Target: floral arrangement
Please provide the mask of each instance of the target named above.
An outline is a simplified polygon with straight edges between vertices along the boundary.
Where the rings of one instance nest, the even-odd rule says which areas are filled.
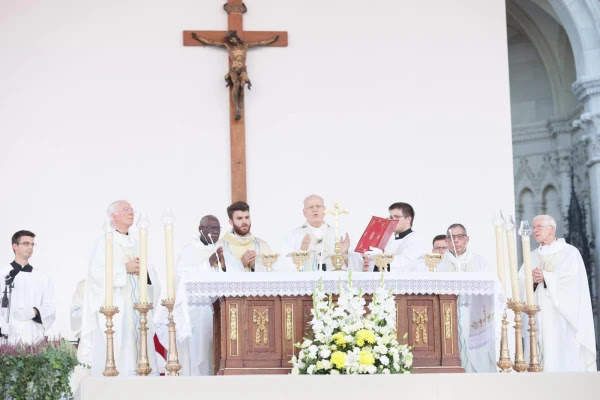
[[[299,355],[292,357],[292,374],[326,374],[330,375],[347,374],[387,374],[410,373],[413,357],[408,345],[398,343],[396,328],[396,307],[391,290],[387,290],[382,277],[381,284],[373,294],[372,301],[368,306],[369,314],[365,312],[365,300],[362,295],[362,290],[358,291],[352,284],[351,274],[345,287],[340,282],[337,303],[333,302],[332,295],[326,296],[321,281],[313,293],[313,304],[311,325],[313,337],[295,345],[300,349]]]
[[[15,400],[36,399],[49,399],[72,398],[71,389],[69,383],[69,378],[74,368],[78,364],[75,347],[66,340],[43,341],[33,345],[0,345],[0,399],[10,398]]]

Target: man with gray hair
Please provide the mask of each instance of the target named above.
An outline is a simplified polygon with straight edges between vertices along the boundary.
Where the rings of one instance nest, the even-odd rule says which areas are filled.
[[[533,236],[540,246],[531,253],[532,273],[535,301],[541,308],[541,312],[536,315],[539,331],[537,337],[541,364],[546,372],[573,372],[596,371],[596,348],[591,300],[585,266],[578,250],[574,246],[567,244],[563,238],[556,238],[556,222],[550,215],[538,215],[533,220]],[[519,273],[521,289],[525,293],[524,268]],[[527,337],[525,341],[528,350],[529,341]]]
[[[124,200],[118,200],[109,205],[107,212],[112,228],[113,238],[113,305],[119,308],[119,312],[113,318],[114,328],[114,354],[117,369],[121,375],[136,375],[137,359],[140,336],[138,330],[140,315],[134,308],[134,304],[139,302],[139,279],[145,279],[148,283],[148,302],[156,303],[153,298],[159,294],[158,279],[151,264],[148,265],[148,276],[139,277],[139,242],[129,234],[134,221],[134,211],[130,203]],[[78,353],[78,361],[91,366],[91,375],[101,376],[105,363],[106,352],[105,318],[98,310],[104,304],[105,270],[105,239],[104,234],[96,243],[90,260],[83,303],[83,315],[81,337]],[[148,356],[153,375],[158,375],[157,361],[153,339],[154,335],[153,313],[151,310],[148,314]]]
[[[446,242],[448,249],[444,254],[442,260],[437,268],[437,272],[483,272],[488,271],[487,261],[481,256],[468,250],[467,247],[470,239],[464,226],[459,223],[454,223],[448,227],[447,231]]]
[[[334,271],[330,256],[334,254],[335,241],[335,229],[325,222],[325,207],[324,200],[320,195],[312,194],[303,199],[303,214],[306,219],[302,225],[293,229],[285,236],[277,269],[288,271],[296,271],[296,266],[288,255],[293,252],[302,251],[308,251],[308,257],[303,266],[303,272],[318,271]],[[362,270],[363,261],[360,255],[349,250],[350,246],[350,236],[346,233],[344,237],[339,237],[342,254],[345,259],[345,265],[341,268],[358,271]]]
[[[489,298],[484,296],[461,295],[458,300],[459,332],[459,351],[462,365],[466,372],[496,372],[495,330],[493,318],[487,318],[488,313],[493,309],[493,304],[489,304]],[[470,238],[464,225],[459,223],[454,223],[447,228],[446,242],[448,248],[437,268],[437,272],[490,272],[486,260],[481,256],[467,249]]]

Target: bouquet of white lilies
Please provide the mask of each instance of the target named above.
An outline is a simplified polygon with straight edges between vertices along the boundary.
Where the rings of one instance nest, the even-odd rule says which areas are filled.
[[[370,313],[365,316],[365,300],[361,292],[352,286],[351,274],[345,287],[340,282],[337,303],[333,302],[332,295],[324,294],[322,281],[313,293],[312,320],[308,323],[312,326],[313,339],[305,339],[303,343],[295,344],[300,350],[298,357],[294,356],[291,361],[293,365],[292,374],[385,374],[410,373],[413,357],[408,346],[399,344],[396,329],[396,306],[391,290],[386,290],[383,279],[372,297],[372,301],[367,307]]]

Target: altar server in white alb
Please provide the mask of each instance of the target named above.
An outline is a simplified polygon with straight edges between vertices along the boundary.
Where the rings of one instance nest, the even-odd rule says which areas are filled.
[[[223,257],[223,249],[220,245],[219,239],[221,227],[217,218],[211,215],[206,215],[201,220],[198,228],[199,236],[186,245],[178,257],[176,268],[176,273],[179,277],[173,313],[177,331],[177,348],[180,362],[182,369],[178,372],[183,376],[212,375],[213,365],[213,313],[212,302],[217,299],[211,298],[201,303],[189,304],[186,289],[186,284],[200,281],[206,274],[222,273],[226,267]],[[168,344],[168,313],[166,307],[162,307],[157,314],[156,331],[162,343]]]
[[[139,279],[146,279],[148,283],[148,302],[152,302],[156,310],[159,291],[157,278],[151,263],[148,264],[148,276],[139,277],[139,245],[137,240],[131,236],[130,229],[134,221],[134,210],[126,200],[112,202],[107,211],[113,230],[113,303],[120,311],[113,318],[114,328],[114,353],[117,369],[120,375],[136,375],[137,360],[140,337],[139,325],[140,313],[134,309],[134,305],[139,302]],[[97,376],[101,375],[105,365],[106,355],[106,317],[98,311],[105,301],[105,240],[104,235],[96,241],[89,265],[84,296],[81,339],[78,351],[78,358],[80,362],[91,365],[91,374]],[[148,323],[148,357],[153,376],[158,374],[157,363],[153,338],[154,334],[153,314],[151,310],[147,315]]]
[[[227,212],[232,229],[225,234],[222,240],[223,252],[223,256],[226,266],[226,272],[232,273],[262,271],[266,271],[261,259],[262,254],[271,252],[269,245],[263,240],[255,236],[251,232],[251,225],[250,208],[248,204],[242,201],[232,203],[227,209]]]
[[[324,221],[326,208],[322,197],[311,193],[304,201],[303,214],[306,219],[302,225],[290,231],[285,237],[280,257],[277,264],[279,269],[286,271],[297,271],[297,266],[293,262],[290,253],[300,251],[308,251],[308,257],[303,266],[303,272],[321,271],[334,271],[330,256],[334,254],[334,249],[336,240],[335,229]],[[344,238],[340,237],[341,252],[344,257],[343,271],[349,269],[357,271],[362,270],[362,256],[349,250],[350,246],[350,238],[347,232]]]
[[[546,372],[573,372],[596,371],[596,347],[591,300],[586,270],[580,253],[574,246],[567,244],[563,238],[556,239],[556,222],[550,215],[539,215],[533,219],[533,235],[540,246],[531,253],[531,259],[535,301],[542,310],[536,314],[538,332],[537,337],[541,364]],[[524,293],[525,286],[523,267],[520,271],[520,286]],[[529,342],[528,335],[524,341],[528,348]]]
[[[415,214],[413,207],[409,203],[397,202],[389,206],[389,219],[397,221],[393,236],[390,239],[383,250],[374,248],[364,254],[370,259],[369,270],[374,271],[374,257],[382,252],[394,254],[394,258],[388,268],[391,272],[405,272],[424,271],[426,270],[423,262],[423,258],[427,251],[425,246],[417,233],[412,230]]]
[[[461,295],[458,300],[459,324],[459,346],[461,362],[465,372],[496,372],[496,365],[494,310],[494,304],[489,296],[477,296]],[[444,254],[442,260],[437,267],[438,272],[491,272],[485,259],[467,248],[470,239],[464,226],[458,222],[448,228],[446,238],[448,249]]]
[[[29,264],[29,260],[33,253],[35,242],[35,234],[29,231],[22,230],[15,233],[12,237],[12,248],[15,256],[14,261],[5,265],[0,268],[0,290],[3,297],[0,315],[0,333],[7,338],[9,344],[33,344],[43,339],[47,330],[51,327],[55,319],[55,304],[53,286],[47,274]]]

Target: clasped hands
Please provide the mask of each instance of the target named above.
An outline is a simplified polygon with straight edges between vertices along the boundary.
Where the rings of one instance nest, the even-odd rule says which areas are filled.
[[[544,277],[543,270],[539,268],[537,268],[532,270],[533,283],[536,284],[538,284],[544,282]]]

